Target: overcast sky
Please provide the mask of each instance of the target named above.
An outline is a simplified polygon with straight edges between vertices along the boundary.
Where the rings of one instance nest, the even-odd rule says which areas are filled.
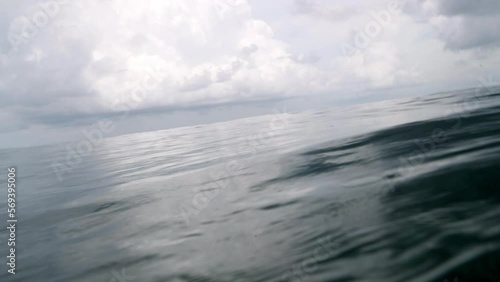
[[[81,130],[105,118],[110,119],[117,125],[112,135],[209,122],[259,114],[272,114],[274,109],[289,104],[299,110],[321,106],[334,106],[347,101],[358,102],[412,95],[423,95],[438,91],[475,87],[482,77],[499,80],[500,50],[500,1],[496,0],[391,0],[149,0],[93,0],[79,1],[57,0],[0,0],[0,147],[36,145],[81,138]]]

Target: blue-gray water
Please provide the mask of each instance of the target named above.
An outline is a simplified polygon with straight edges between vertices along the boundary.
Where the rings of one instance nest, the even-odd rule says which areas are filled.
[[[406,281],[500,281],[500,93],[499,89],[481,89],[431,95],[420,98],[381,102],[346,108],[270,115],[215,124],[128,135],[106,139],[79,161],[74,161],[73,171],[62,173],[60,182],[52,167],[54,163],[66,164],[67,152],[64,145],[0,150],[2,196],[0,200],[0,256],[6,258],[6,179],[8,166],[17,166],[18,212],[16,276],[7,274],[6,263],[0,265],[0,281],[145,281]]]

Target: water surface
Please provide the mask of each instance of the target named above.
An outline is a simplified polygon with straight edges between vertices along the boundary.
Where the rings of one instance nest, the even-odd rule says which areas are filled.
[[[263,116],[214,124],[135,134],[106,139],[59,181],[52,168],[53,163],[66,163],[67,152],[64,145],[0,150],[2,171],[13,164],[18,169],[18,263],[16,276],[6,275],[6,264],[0,265],[1,281],[374,281],[453,281],[500,281],[500,191],[500,95],[498,90],[477,95],[474,90],[436,94],[417,98],[374,103],[347,108]],[[0,228],[1,250],[6,253],[6,228]],[[1,208],[0,218],[6,218],[6,210]],[[1,197],[0,204],[5,208],[5,197]]]

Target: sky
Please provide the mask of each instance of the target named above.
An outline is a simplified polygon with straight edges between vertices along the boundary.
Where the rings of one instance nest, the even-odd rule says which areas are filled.
[[[500,2],[496,0],[337,0],[157,0],[143,1],[121,0],[92,0],[80,1],[58,0],[0,0],[0,147],[32,146],[82,138],[82,132],[104,120],[113,122],[113,128],[106,136],[207,123],[248,116],[268,114],[285,107],[296,110],[427,94],[435,92],[476,87],[481,83],[500,84],[500,31]]]

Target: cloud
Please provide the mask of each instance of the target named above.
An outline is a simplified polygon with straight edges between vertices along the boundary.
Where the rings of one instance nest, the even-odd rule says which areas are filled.
[[[480,0],[476,1],[458,0],[442,0],[437,2],[439,14],[450,16],[463,15],[481,16],[482,17],[488,15],[497,15],[500,11],[500,2],[493,0]]]
[[[372,46],[363,52],[359,52],[351,56],[338,58],[337,64],[343,69],[348,71],[343,73],[346,80],[350,78],[356,78],[360,80],[360,85],[367,85],[371,88],[384,88],[391,87],[395,85],[404,86],[415,84],[420,81],[421,74],[417,65],[409,66],[405,66],[401,58],[401,52],[394,43],[386,41],[380,41],[372,44]]]
[[[18,46],[19,51],[12,56],[2,54],[0,77],[0,91],[4,93],[16,93],[3,98],[2,108],[17,106],[23,116],[44,121],[43,117],[57,114],[92,114],[111,111],[118,101],[129,101],[135,110],[161,106],[212,104],[234,101],[261,99],[268,95],[291,96],[311,90],[312,81],[319,88],[328,85],[330,79],[318,69],[301,61],[295,60],[286,43],[276,39],[271,27],[263,21],[253,18],[249,4],[244,0],[186,1],[149,1],[144,3],[135,1],[105,1],[91,0],[84,3],[74,2],[59,5],[58,10],[43,27],[37,27],[34,19],[41,8],[35,4],[25,6],[22,15],[12,19],[8,32],[12,38],[19,34],[23,39],[34,25],[37,33]],[[141,94],[141,99],[132,99],[139,94],[137,87],[149,79],[149,85],[158,84]]]
[[[294,0],[294,12],[300,15],[307,15],[316,17],[327,20],[334,21],[342,21],[347,19],[354,15],[356,11],[355,9],[346,3],[332,3],[331,1],[313,0]]]
[[[55,132],[95,121],[100,117],[111,117],[125,110],[138,114],[223,105],[285,99],[298,96],[326,94],[343,100],[353,91],[366,91],[443,83],[449,85],[475,80],[479,64],[483,71],[494,73],[498,66],[500,34],[495,29],[500,23],[498,1],[426,0],[407,0],[403,14],[391,15],[390,23],[384,23],[377,35],[370,38],[370,43],[353,56],[346,56],[339,47],[346,42],[352,45],[354,36],[377,23],[374,15],[386,11],[391,1],[379,0],[330,1],[326,0],[171,0],[167,1],[103,0],[74,1],[64,0],[19,0],[4,6],[0,13],[0,109],[2,120],[11,120],[10,126],[0,126],[0,133],[20,131],[23,137],[46,131]]]
[[[492,0],[466,1],[467,0],[439,0],[435,1],[425,0],[409,0],[407,5],[406,12],[414,17],[420,22],[426,22],[431,24],[437,32],[440,39],[445,42],[445,48],[456,51],[483,47],[486,48],[497,48],[500,42],[500,33],[497,32],[496,27],[500,25],[500,2]]]

